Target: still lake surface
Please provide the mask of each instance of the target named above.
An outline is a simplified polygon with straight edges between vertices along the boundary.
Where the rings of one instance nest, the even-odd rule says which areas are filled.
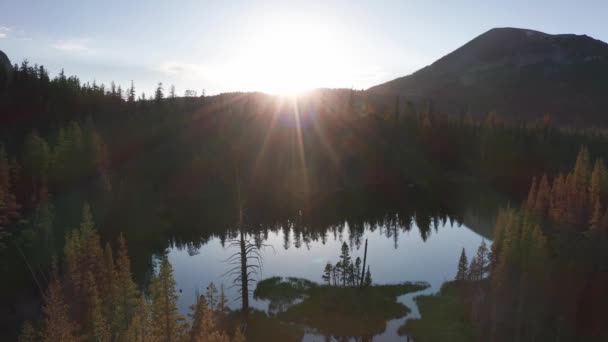
[[[470,259],[484,237],[462,223],[451,222],[447,220],[437,222],[423,233],[412,218],[410,226],[395,226],[390,219],[385,223],[366,224],[362,234],[352,234],[348,221],[326,231],[325,238],[300,239],[291,227],[269,230],[267,238],[263,241],[267,246],[261,250],[263,265],[258,280],[276,276],[305,278],[320,283],[324,266],[328,262],[335,264],[339,259],[342,242],[346,241],[350,245],[352,258],[363,257],[364,241],[368,240],[367,264],[371,266],[373,284],[392,284],[410,281],[423,281],[431,284],[427,290],[400,296],[397,300],[410,308],[411,312],[404,318],[387,321],[384,333],[374,336],[374,341],[385,341],[404,340],[404,336],[397,335],[397,329],[408,319],[420,317],[413,297],[437,292],[443,283],[454,278],[461,251],[464,247]],[[231,287],[232,278],[224,274],[232,267],[225,261],[236,251],[236,247],[223,246],[219,238],[213,238],[199,248],[171,246],[169,250],[169,259],[173,266],[177,287],[180,291],[179,306],[181,313],[186,314],[190,305],[195,301],[197,290],[204,293],[208,284],[212,282],[217,286],[224,285],[232,308],[239,309],[241,303],[237,299],[237,289]],[[267,311],[269,302],[250,298],[250,307]],[[304,341],[317,341],[324,340],[323,336],[314,334],[313,330],[304,336]]]

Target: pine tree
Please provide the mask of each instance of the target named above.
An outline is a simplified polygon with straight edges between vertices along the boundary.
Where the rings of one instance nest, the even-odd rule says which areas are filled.
[[[35,342],[39,340],[38,338],[38,334],[34,327],[33,326],[30,321],[26,321],[23,325],[20,334],[18,338],[18,342]]]
[[[175,287],[176,283],[173,277],[173,270],[167,256],[163,255],[158,274],[153,277],[150,290],[152,298],[152,322],[154,335],[158,340],[167,342],[180,340],[180,324],[183,319],[178,313],[177,304],[178,296]]]
[[[464,280],[467,278],[468,270],[468,262],[465,250],[463,247],[461,254],[458,265],[458,269],[457,274],[455,279],[458,280]]]
[[[228,342],[229,340],[228,336],[224,333],[219,331],[216,327],[213,310],[207,302],[205,296],[198,296],[197,302],[191,307],[192,327],[189,333],[190,337],[190,341],[197,342],[209,341]]]
[[[156,88],[154,100],[158,103],[160,103],[164,97],[164,94],[163,85],[161,81]]]
[[[127,102],[131,104],[133,104],[135,101],[136,92],[135,88],[134,83],[135,82],[131,81],[131,85],[127,91]]]
[[[122,234],[119,234],[119,241],[118,256],[116,260],[116,278],[115,283],[116,293],[115,297],[113,325],[119,335],[121,335],[125,333],[135,313],[138,303],[141,303],[139,294],[136,285],[132,279],[130,261],[128,254],[126,242]]]
[[[341,261],[338,261],[334,267],[333,270],[334,285],[340,285],[342,277],[341,271],[343,267]]]
[[[364,286],[365,287],[370,287],[372,284],[372,278],[371,274],[370,267],[368,264],[366,275],[365,273]]]
[[[176,90],[174,85],[171,85],[170,87],[169,96],[171,99],[175,99],[176,97]]]
[[[110,330],[110,336],[117,336],[117,330],[113,323],[114,313],[116,305],[117,286],[116,281],[116,274],[111,246],[107,242],[104,251],[104,264],[103,273],[101,278],[106,289],[106,293],[100,296],[103,316]]]
[[[47,294],[45,300],[45,304],[43,309],[44,317],[44,328],[42,334],[43,342],[75,342],[79,340],[75,337],[76,325],[70,320],[68,312],[68,307],[65,302],[60,283],[56,271],[54,271],[53,276],[49,285]]]
[[[476,256],[472,258],[469,266],[468,279],[474,281],[481,280],[481,269],[480,264],[478,261],[477,256]]]
[[[354,270],[353,269],[354,274],[354,278],[355,284],[360,284],[361,270],[361,265],[362,261],[361,261],[360,257],[357,257],[355,261]]]
[[[138,342],[155,342],[160,341],[153,333],[152,322],[151,305],[142,295],[137,301],[137,305],[133,307],[133,317],[128,326],[126,333],[126,338],[120,338],[119,341]]]
[[[340,262],[340,268],[341,272],[342,284],[345,287],[349,279],[350,267],[351,263],[351,259],[349,251],[349,246],[345,243],[347,242],[343,242],[341,249]]]
[[[93,274],[88,270],[83,287],[85,298],[85,314],[83,327],[89,341],[103,342],[110,341],[110,330],[103,315],[101,302]]]
[[[324,270],[324,274],[323,272],[322,278],[324,282],[327,282],[327,285],[331,285],[332,268],[332,264],[328,262],[325,267]]]
[[[485,239],[482,239],[482,241],[478,249],[476,257],[478,263],[479,271],[479,280],[483,279],[486,275],[488,273],[489,269],[490,258],[489,251],[485,242]]]
[[[208,286],[207,288],[206,295],[205,295],[208,305],[211,310],[215,310],[216,309],[217,301],[218,290],[213,282],[211,282]]]

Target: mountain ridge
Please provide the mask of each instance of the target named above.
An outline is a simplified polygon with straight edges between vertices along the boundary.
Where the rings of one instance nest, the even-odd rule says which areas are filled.
[[[579,124],[591,124],[606,120],[605,114],[608,102],[603,93],[608,83],[608,44],[586,35],[562,34],[554,35],[527,29],[504,27],[492,29],[480,35],[429,65],[409,75],[369,88],[368,93],[403,96],[413,101],[426,101],[434,103],[443,111],[465,110],[475,114],[483,114],[493,110],[515,119],[537,118],[549,112],[560,121]]]

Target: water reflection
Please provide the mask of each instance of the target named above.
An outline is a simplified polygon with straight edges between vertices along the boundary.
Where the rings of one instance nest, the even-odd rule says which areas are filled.
[[[476,191],[447,191],[439,200],[412,190],[394,197],[383,194],[340,194],[303,205],[290,205],[279,210],[265,209],[262,203],[243,211],[242,221],[233,222],[226,217],[207,216],[200,227],[176,227],[168,240],[169,258],[174,267],[178,288],[182,291],[179,300],[180,310],[185,313],[195,299],[195,293],[213,282],[218,286],[225,285],[232,309],[237,310],[248,307],[273,315],[294,305],[241,296],[255,289],[255,281],[275,276],[304,278],[321,284],[323,268],[328,261],[333,262],[338,259],[343,240],[350,246],[351,254],[362,256],[365,240],[370,241],[367,264],[371,265],[374,284],[394,284],[421,281],[429,282],[430,286],[424,293],[436,292],[443,282],[454,277],[461,248],[474,252],[482,239],[490,240],[497,208],[505,203],[501,197]],[[419,314],[412,298],[416,295],[411,293],[397,298],[398,303],[405,304],[411,311],[408,316],[386,321],[384,329],[375,333],[374,340],[393,340],[398,338],[397,329],[409,317],[415,318]],[[257,250],[255,257],[261,259],[263,267],[253,273],[247,273],[250,259],[243,259],[243,247],[248,251],[248,246]],[[316,332],[308,330],[303,339],[314,338]],[[236,255],[235,265],[226,262]],[[164,248],[152,253],[160,256]],[[235,266],[238,273],[230,273]]]

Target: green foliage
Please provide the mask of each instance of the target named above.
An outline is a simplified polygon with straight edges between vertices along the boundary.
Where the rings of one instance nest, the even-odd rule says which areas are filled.
[[[161,261],[158,273],[153,277],[150,290],[152,301],[152,323],[153,333],[156,338],[162,341],[179,341],[182,335],[181,324],[183,320],[182,316],[178,314],[177,303],[178,295],[175,286],[175,281],[173,277],[173,270],[167,256],[163,255]]]
[[[427,288],[429,284],[421,283],[407,283],[395,285],[377,285],[364,288],[350,287],[321,286],[304,279],[274,277],[260,281],[254,294],[256,298],[270,300],[274,302],[289,303],[273,313],[282,321],[302,324],[319,330],[322,334],[337,336],[372,336],[383,331],[387,320],[403,317],[409,312],[408,308],[396,301],[397,297],[407,293],[418,291]]]
[[[457,282],[448,282],[443,284],[439,293],[432,295],[425,295],[414,297],[421,315],[421,319],[410,319],[403,325],[399,328],[399,335],[407,335],[415,341],[428,342],[452,341],[457,342],[473,341],[477,340],[466,310],[466,306],[461,303],[461,298],[459,294]]]
[[[34,342],[39,341],[39,337],[38,334],[30,321],[27,321],[23,324],[21,332],[18,338],[18,342]]]

